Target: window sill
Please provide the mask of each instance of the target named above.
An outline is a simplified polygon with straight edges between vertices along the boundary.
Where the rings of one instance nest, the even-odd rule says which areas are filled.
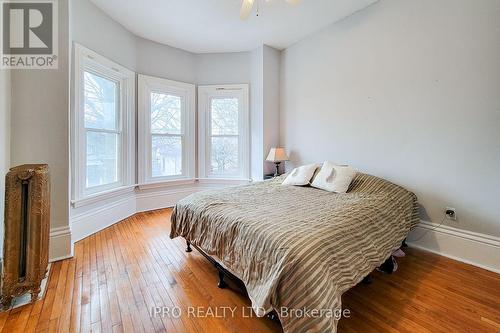
[[[202,185],[238,185],[251,183],[253,181],[250,179],[228,178],[192,178],[188,179],[179,179],[167,181],[161,181],[141,184],[137,185],[139,191],[146,190],[165,189],[179,187],[184,187],[187,185],[191,185],[195,186]]]
[[[181,189],[187,186],[205,186],[208,188],[220,185],[237,185],[248,184],[252,182],[252,179],[227,178],[187,178],[185,179],[178,179],[166,181],[165,180],[156,182],[147,183],[124,186],[95,194],[79,199],[71,201],[71,204],[74,209],[102,202],[102,201],[123,195],[135,192],[136,189],[140,191],[149,190],[172,189],[170,190]]]
[[[192,178],[180,178],[182,179],[164,180],[154,182],[139,184],[137,186],[139,190],[155,189],[175,186],[190,185],[195,183],[196,179]]]
[[[135,185],[130,185],[126,186],[123,186],[109,190],[90,195],[86,197],[79,199],[70,201],[73,208],[77,208],[89,205],[100,202],[104,200],[112,198],[118,196],[134,192],[135,188]]]
[[[246,184],[252,182],[252,180],[251,179],[237,178],[217,178],[213,177],[215,178],[198,178],[197,181],[201,184],[218,184],[231,185],[235,185]]]

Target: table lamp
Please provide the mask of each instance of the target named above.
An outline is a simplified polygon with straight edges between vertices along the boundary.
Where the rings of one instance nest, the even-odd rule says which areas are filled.
[[[276,170],[274,175],[275,177],[279,175],[279,166],[282,161],[288,161],[289,159],[284,149],[285,148],[271,148],[266,160],[267,161],[275,163],[276,167]]]

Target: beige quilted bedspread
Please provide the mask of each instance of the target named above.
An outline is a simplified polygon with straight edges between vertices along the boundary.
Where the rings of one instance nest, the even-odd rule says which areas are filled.
[[[283,177],[253,184],[197,193],[182,200],[176,205],[171,218],[172,225],[171,238],[182,236],[205,251],[245,283],[254,311],[260,316],[274,309],[278,311],[285,332],[335,332],[338,320],[330,311],[341,309],[341,296],[387,259],[393,251],[398,248],[410,230],[418,221],[418,208],[416,196],[403,188],[379,178],[361,173],[355,177],[347,194],[336,194],[310,187],[282,186]],[[285,315],[292,309],[306,309],[310,314]],[[311,316],[311,309],[316,309],[315,316]]]

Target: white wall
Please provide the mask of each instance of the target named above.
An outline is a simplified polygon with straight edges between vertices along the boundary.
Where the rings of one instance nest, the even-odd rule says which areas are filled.
[[[108,58],[112,59],[116,62],[125,67],[135,71],[136,67],[136,37],[128,31],[120,24],[113,20],[92,3],[88,0],[71,0],[70,16],[72,40]]]
[[[270,148],[279,146],[279,132],[280,76],[281,52],[269,46],[264,45],[251,52],[250,67],[251,71],[250,75],[251,85],[250,93],[251,115],[251,175],[253,180],[262,180],[264,174],[274,173],[275,169],[274,164],[265,161]]]
[[[196,77],[196,70],[195,55],[189,52],[136,37],[136,44],[135,44],[137,55],[136,69],[137,73],[190,83],[195,83]]]
[[[304,40],[282,52],[281,101],[281,143],[292,152],[291,156],[295,165],[330,160],[350,164],[362,171],[389,179],[415,192],[423,206],[422,219],[439,223],[446,206],[456,207],[459,220],[447,225],[493,235],[500,236],[500,60],[500,0],[471,1],[467,0],[384,0]]]
[[[5,176],[9,169],[10,165],[10,111],[11,107],[10,103],[11,95],[11,72],[8,70],[0,70],[0,258],[4,257],[3,256],[4,222],[4,211],[5,189]]]
[[[200,85],[221,84],[238,84],[249,83],[251,79],[251,56],[250,52],[240,52],[236,53],[226,53],[204,54],[196,54],[196,83]]]
[[[271,147],[279,147],[279,131],[280,125],[279,121],[280,99],[280,76],[281,52],[271,47],[264,45],[263,48],[263,62],[262,66],[263,74],[263,108],[264,112],[263,117],[263,155],[264,161]],[[274,163],[264,162],[264,174],[268,174],[276,172]],[[282,167],[284,170],[284,163],[282,163]]]
[[[194,83],[196,79],[196,72],[195,55],[189,52],[150,41],[136,36],[119,24],[88,0],[72,0],[71,16],[72,40],[120,64],[129,69],[141,74],[156,76],[179,81]]]
[[[69,13],[67,1],[60,1],[58,6],[59,10],[59,60],[58,70],[12,70],[11,75],[12,94],[11,99],[11,166],[29,163],[45,163],[49,165],[51,174],[51,229],[62,228],[67,228],[69,224],[69,92],[69,58],[68,53],[69,47]],[[50,253],[51,257],[58,256],[58,253],[67,252],[69,244],[68,239],[61,237],[61,243],[51,242]]]
[[[264,128],[263,124],[264,118],[264,83],[263,66],[264,62],[263,57],[263,47],[261,47],[251,52],[251,74],[250,97],[250,103],[251,111],[250,116],[251,150],[250,154],[251,168],[251,178],[254,180],[262,180],[264,173],[264,164],[262,160],[264,153],[264,139],[263,134]]]

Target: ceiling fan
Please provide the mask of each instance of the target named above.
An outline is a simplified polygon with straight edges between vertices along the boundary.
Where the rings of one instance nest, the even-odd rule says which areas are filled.
[[[249,17],[255,2],[257,2],[257,16],[259,15],[258,2],[261,0],[243,0],[240,12],[240,18],[245,21]],[[284,0],[290,4],[294,5],[298,4],[301,0]],[[264,1],[268,2],[271,0],[266,0]]]

